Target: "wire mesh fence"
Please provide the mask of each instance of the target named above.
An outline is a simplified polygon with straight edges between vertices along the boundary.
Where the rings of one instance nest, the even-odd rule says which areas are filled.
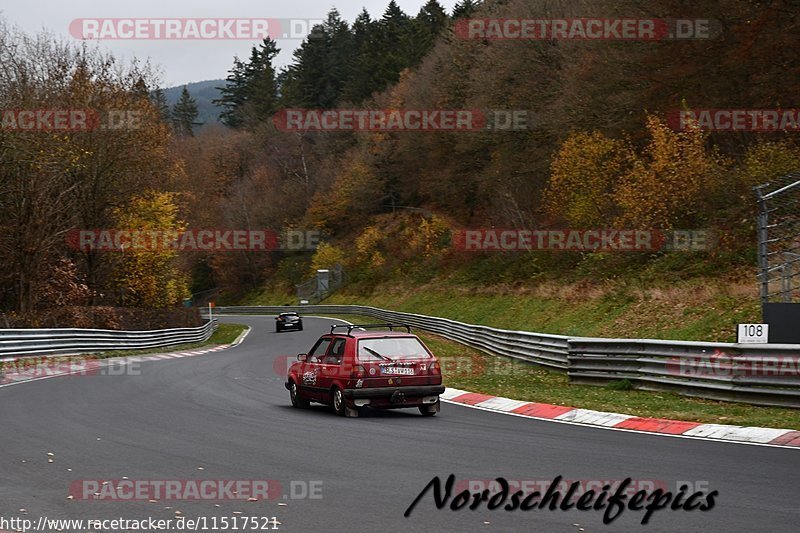
[[[314,304],[319,302],[338,289],[344,284],[344,272],[341,265],[336,265],[330,268],[318,270],[315,278],[301,284],[295,286],[297,295],[300,302],[305,302],[310,304]]]
[[[791,303],[800,302],[800,172],[794,172],[755,188],[759,206],[758,227],[760,295],[763,304],[774,302]]]

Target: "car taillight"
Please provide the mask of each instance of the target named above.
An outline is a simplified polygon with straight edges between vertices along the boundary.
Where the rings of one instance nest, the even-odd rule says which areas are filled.
[[[361,365],[357,365],[352,371],[351,373],[351,377],[357,379],[363,378],[366,372],[365,368]]]
[[[435,361],[429,364],[429,373],[433,375],[440,375],[441,373],[440,365],[439,365],[438,361]]]

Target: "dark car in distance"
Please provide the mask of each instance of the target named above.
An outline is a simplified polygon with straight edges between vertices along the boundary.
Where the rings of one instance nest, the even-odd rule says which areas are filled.
[[[302,317],[296,312],[285,312],[279,314],[276,318],[276,323],[275,328],[278,333],[283,331],[290,330],[303,331],[303,326]]]
[[[341,416],[358,417],[360,408],[368,407],[382,409],[417,408],[423,416],[434,416],[440,409],[439,395],[445,391],[439,363],[434,355],[417,336],[412,334],[409,326],[402,326],[406,331],[395,331],[396,325],[387,324],[331,326],[331,333],[322,336],[307,354],[299,354],[296,361],[289,367],[286,385],[293,407],[306,408],[312,402],[329,405]],[[378,327],[385,331],[366,331]],[[340,328],[345,328],[347,332],[336,332]]]

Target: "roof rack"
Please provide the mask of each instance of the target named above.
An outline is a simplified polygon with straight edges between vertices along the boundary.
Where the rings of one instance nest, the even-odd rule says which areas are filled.
[[[395,324],[388,323],[384,324],[370,324],[358,325],[354,324],[340,325],[331,325],[331,334],[334,334],[335,328],[347,328],[347,335],[350,336],[353,329],[360,328],[366,329],[369,328],[387,328],[391,331],[394,331],[394,328],[398,327],[402,328],[406,328],[407,332],[411,334],[411,326],[407,324]]]

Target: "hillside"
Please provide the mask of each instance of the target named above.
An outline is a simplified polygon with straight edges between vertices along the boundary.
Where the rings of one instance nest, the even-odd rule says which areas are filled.
[[[597,334],[619,335],[625,332],[689,337],[726,335],[731,321],[753,316],[752,278],[756,268],[756,186],[800,169],[800,120],[766,123],[767,112],[795,117],[800,106],[800,18],[787,0],[763,3],[720,0],[642,2],[599,0],[590,6],[562,0],[543,3],[520,0],[459,1],[451,12],[430,0],[415,13],[406,13],[392,0],[377,19],[364,10],[350,23],[333,8],[311,37],[300,43],[286,69],[273,64],[280,45],[267,38],[231,61],[226,78],[190,84],[206,125],[220,118],[227,128],[202,128],[191,136],[168,126],[143,92],[152,82],[134,66],[120,79],[96,56],[89,77],[103,99],[89,98],[68,57],[47,87],[16,87],[32,76],[26,71],[8,78],[9,109],[30,107],[29,94],[113,111],[126,104],[146,118],[141,128],[106,136],[72,136],[69,146],[59,149],[55,137],[35,137],[53,158],[31,165],[20,148],[7,149],[5,169],[27,168],[23,177],[10,172],[8,180],[27,180],[7,190],[19,197],[0,205],[8,229],[1,244],[8,252],[0,289],[9,309],[34,308],[63,300],[47,280],[69,278],[77,288],[66,300],[121,305],[176,305],[191,293],[213,291],[232,303],[257,293],[290,295],[318,269],[342,265],[350,295],[367,299],[423,289],[444,302],[448,295],[483,291],[503,297],[483,310],[491,315],[494,306],[513,308],[513,297],[525,298],[531,327],[569,333],[582,324]],[[320,246],[263,250],[167,250],[159,258],[84,253],[62,237],[75,229],[126,227],[265,229],[277,233],[316,231]],[[464,30],[491,19],[580,21],[591,15],[604,20],[637,18],[662,25],[709,16],[717,17],[714,32],[680,40],[663,30],[657,39],[581,39],[566,34],[500,38]],[[702,287],[723,285],[737,279],[733,302],[703,307]],[[728,129],[705,119],[715,109],[750,118],[744,111],[762,110],[759,118]],[[558,298],[536,310],[546,292],[580,294],[597,307],[582,309],[582,299]],[[28,67],[15,58],[7,62],[37,72],[37,54],[32,46]],[[659,313],[687,326],[657,328]],[[32,138],[12,131],[7,138],[25,148]],[[605,327],[588,314],[618,316]],[[23,205],[41,207],[33,224]],[[180,86],[167,91],[168,102],[175,102]],[[463,314],[474,304],[459,299]],[[724,320],[711,318],[724,305]],[[69,208],[76,216],[57,218]],[[219,97],[222,111],[209,103]]]
[[[304,41],[290,67],[278,73],[271,65],[275,44],[267,42],[254,48],[249,60],[234,64],[226,97],[235,134],[223,140],[215,136],[186,143],[187,153],[202,153],[203,160],[191,162],[194,175],[204,175],[222,188],[217,221],[322,230],[324,245],[313,254],[283,253],[241,261],[223,256],[210,262],[208,285],[221,286],[232,301],[261,286],[284,293],[310,276],[313,269],[342,264],[351,283],[361,293],[389,286],[436,286],[458,277],[464,287],[518,286],[533,290],[542,284],[603,286],[607,283],[654,285],[677,279],[722,280],[732,272],[755,272],[755,201],[753,187],[800,168],[800,144],[793,130],[723,131],[691,122],[675,126],[674,113],[689,109],[774,109],[791,106],[800,76],[800,59],[785,51],[798,45],[798,17],[785,17],[781,2],[766,5],[703,1],[687,5],[660,0],[645,10],[638,2],[597,2],[591,12],[669,20],[698,17],[710,10],[719,15],[720,32],[699,39],[642,41],[546,39],[465,39],[462,17],[575,17],[579,9],[570,1],[551,2],[547,9],[522,0],[484,1],[463,15],[447,15],[430,2],[415,16],[404,13],[392,2],[379,20],[363,14],[350,26],[333,9],[316,39]],[[344,124],[361,109],[409,118],[418,110],[471,110],[469,117],[487,117],[494,121],[463,132],[437,123],[438,132],[369,126],[349,130]],[[621,254],[615,246],[563,248],[564,239],[591,237],[586,231],[611,232],[624,229],[645,235],[650,248]],[[534,248],[499,248],[495,229],[506,229],[517,237],[526,232],[564,233]],[[336,121],[331,132],[315,125],[325,108]],[[704,235],[683,253],[675,235]],[[222,152],[232,160],[223,180],[214,175]],[[503,115],[524,117],[520,127],[499,128]],[[783,68],[761,60],[768,51],[779,55]],[[471,237],[478,234],[481,245],[470,248]],[[769,25],[769,34],[755,30]]]
[[[761,319],[755,272],[749,269],[729,270],[713,276],[707,273],[680,279],[668,275],[656,280],[657,269],[610,278],[554,276],[546,280],[525,280],[517,274],[515,280],[506,272],[494,269],[494,275],[476,279],[478,262],[449,270],[447,278],[421,279],[413,280],[399,275],[368,286],[357,282],[345,286],[319,303],[324,304],[355,304],[430,315],[501,328],[563,335],[618,338],[646,338],[730,342],[736,341],[736,324],[757,322]],[[222,304],[269,305],[298,304],[298,298],[292,289],[274,280],[267,288],[253,292],[242,299],[223,299]]]
[[[191,96],[196,100],[198,108],[198,117],[197,121],[206,124],[219,123],[220,108],[212,103],[213,100],[220,98],[220,91],[216,88],[224,86],[224,80],[219,79],[217,80],[209,80],[185,84]],[[178,100],[184,85],[166,88],[165,87],[164,92],[167,102],[170,107],[174,106]]]

